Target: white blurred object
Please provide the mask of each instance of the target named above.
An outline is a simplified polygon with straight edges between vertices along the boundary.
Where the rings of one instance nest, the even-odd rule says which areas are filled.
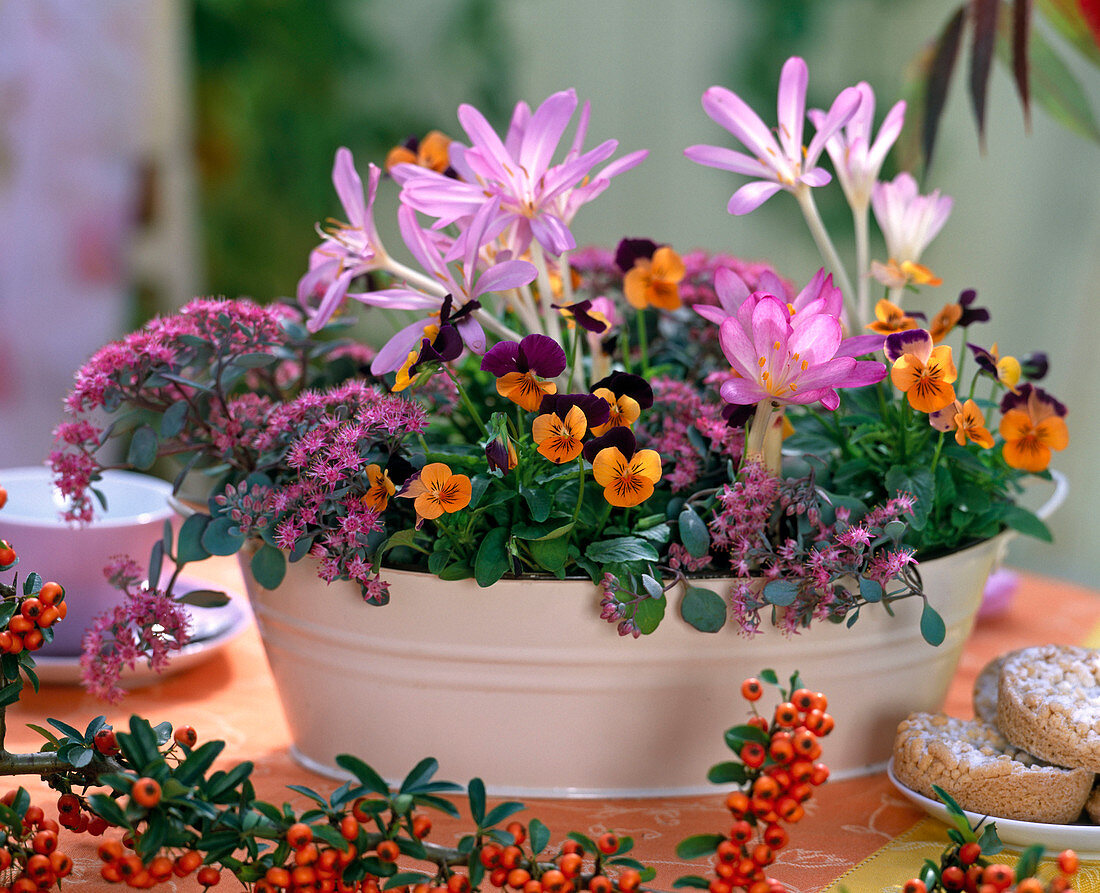
[[[150,170],[162,171],[177,156],[165,146],[177,146],[176,154],[186,154],[191,140],[179,123],[186,120],[181,60],[186,42],[180,5],[164,0],[6,0],[0,4],[0,417],[0,456],[5,464],[44,461],[75,369],[98,347],[122,334],[130,326],[134,274],[132,262],[144,174]],[[167,194],[151,196],[164,220],[151,222],[152,229],[172,229],[176,257],[164,262],[190,269],[193,251],[185,235],[190,225],[171,222],[189,214]],[[172,183],[162,172],[152,180]],[[181,48],[174,54],[165,50],[175,43]]]

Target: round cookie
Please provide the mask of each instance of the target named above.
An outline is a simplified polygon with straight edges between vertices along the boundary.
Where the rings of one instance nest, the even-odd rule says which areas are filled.
[[[1086,813],[1093,824],[1100,824],[1100,783],[1093,790],[1088,799],[1085,806]]]
[[[1100,651],[1074,646],[1047,645],[1023,649],[1007,657],[1000,672],[997,702],[997,727],[1010,743],[1051,764],[1100,772]]]
[[[1024,821],[1064,824],[1078,819],[1092,789],[1095,774],[1085,769],[1070,770],[1048,765],[1011,746],[994,727],[979,720],[963,720],[940,714],[917,713],[911,715],[899,725],[894,747],[893,773],[907,787],[934,799],[933,785],[937,785],[953,797],[963,808],[979,814]]]
[[[1006,658],[1015,651],[998,656],[984,666],[976,678],[972,696],[972,703],[975,717],[990,725],[996,725],[997,719],[997,698],[1000,672]]]

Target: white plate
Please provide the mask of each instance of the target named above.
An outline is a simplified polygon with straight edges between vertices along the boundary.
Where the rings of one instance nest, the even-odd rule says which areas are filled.
[[[127,689],[146,686],[200,664],[216,654],[245,630],[252,621],[252,616],[245,596],[231,593],[229,604],[216,608],[187,607],[192,619],[192,639],[181,649],[173,654],[167,667],[159,673],[151,669],[146,662],[141,662],[133,669],[123,670],[120,682]],[[78,655],[55,656],[35,654],[36,673],[43,684],[79,684],[81,677],[80,659]],[[218,587],[205,581],[181,578],[178,590],[183,591]]]
[[[990,817],[989,821],[994,822],[999,837],[1006,847],[1021,850],[1033,844],[1041,844],[1054,854],[1066,849],[1073,849],[1084,858],[1100,858],[1100,825],[1072,824],[1063,825],[1031,822],[995,817]],[[928,798],[902,784],[893,774],[893,759],[887,764],[887,774],[891,782],[903,796],[932,816],[950,825],[955,826],[946,807],[941,801]],[[984,817],[980,814],[963,810],[972,827]]]

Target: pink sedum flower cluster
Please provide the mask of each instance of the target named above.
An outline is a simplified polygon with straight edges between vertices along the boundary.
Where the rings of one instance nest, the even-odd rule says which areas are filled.
[[[185,608],[158,590],[146,588],[143,582],[145,573],[132,559],[123,556],[114,558],[104,570],[105,576],[125,594],[122,604],[99,616],[85,632],[80,662],[82,684],[92,695],[116,704],[126,694],[119,681],[124,670],[136,668],[140,663],[146,663],[159,673],[168,665],[171,654],[186,645],[190,638],[190,618]]]

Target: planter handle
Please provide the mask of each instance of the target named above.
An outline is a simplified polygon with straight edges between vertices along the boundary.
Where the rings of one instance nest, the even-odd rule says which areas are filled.
[[[1065,501],[1069,493],[1069,484],[1066,475],[1062,472],[1052,469],[1050,473],[1055,485],[1054,491],[1044,504],[1037,509],[1035,513],[1041,520],[1046,521]]]

